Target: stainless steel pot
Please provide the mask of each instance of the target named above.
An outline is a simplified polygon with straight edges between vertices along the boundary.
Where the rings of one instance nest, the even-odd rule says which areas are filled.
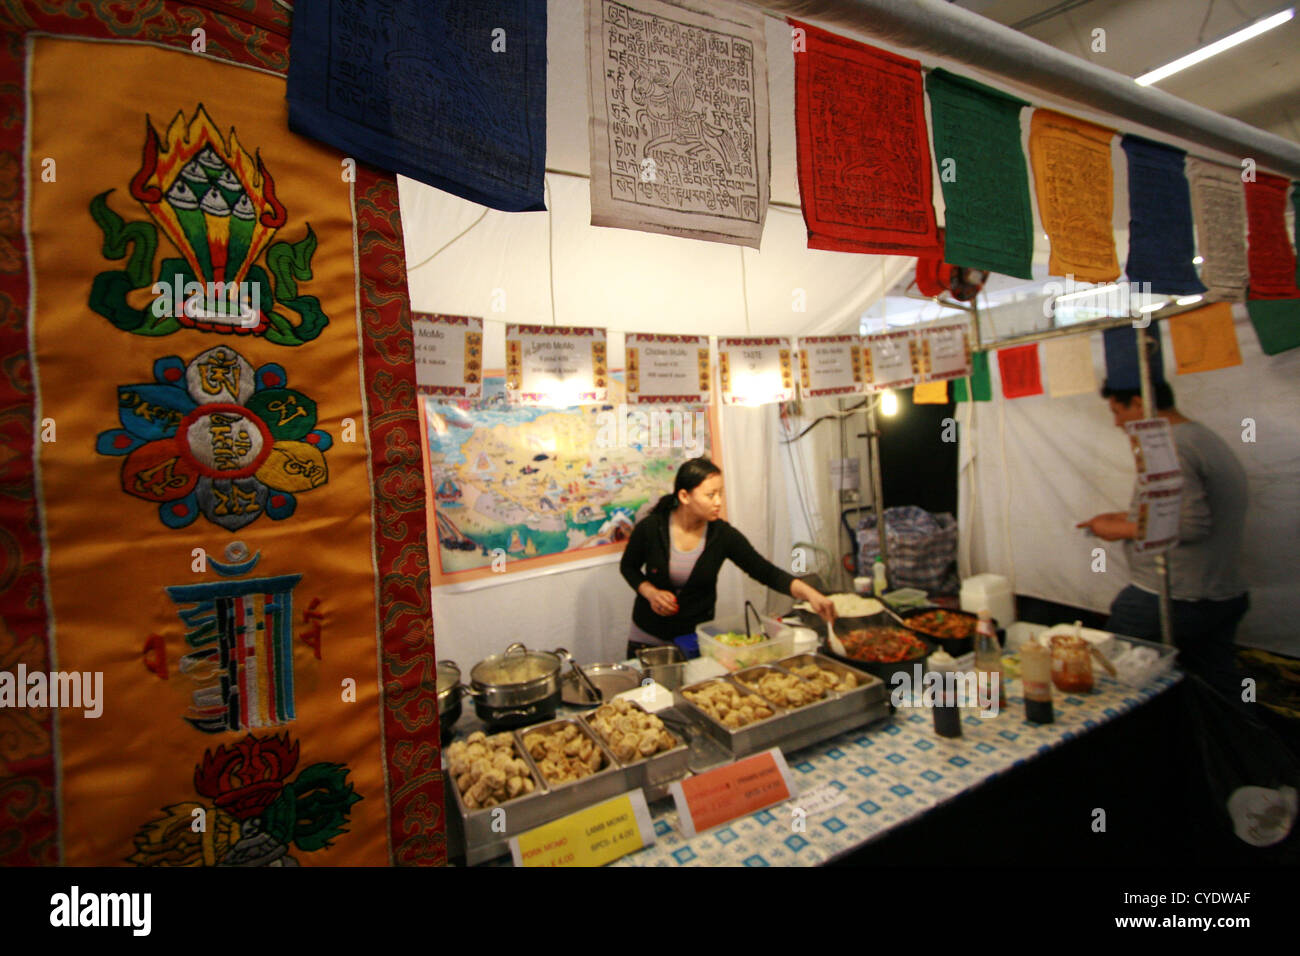
[[[512,644],[501,654],[490,656],[472,667],[470,686],[464,691],[475,700],[475,711],[483,721],[493,727],[520,726],[554,716],[560,699],[560,673],[563,664],[558,654],[544,651],[530,651],[521,642]]]
[[[437,663],[437,696],[441,738],[445,744],[450,738],[455,724],[462,714],[461,696],[465,689],[460,682],[461,672],[457,664],[450,660],[444,660]]]

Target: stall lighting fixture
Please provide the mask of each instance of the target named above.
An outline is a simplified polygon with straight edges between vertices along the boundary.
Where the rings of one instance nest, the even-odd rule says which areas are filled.
[[[881,395],[881,411],[883,416],[892,416],[896,414],[898,410],[898,402],[897,397],[892,389],[885,389]]]
[[[1139,76],[1134,80],[1138,85],[1148,86],[1242,43],[1291,20],[1295,14],[1295,8],[1291,7],[1260,20],[1219,40],[1202,47],[1161,67]]]
[[[1058,303],[1075,299],[1096,296],[1120,289],[1120,284],[1111,284],[1069,293],[1064,295],[1058,296],[1054,301]]]
[[[1196,256],[1193,260],[1193,265],[1200,265],[1204,263],[1204,258],[1201,256]]]
[[[1167,305],[1168,300],[1163,300],[1156,303],[1151,303],[1143,306],[1138,309],[1138,313],[1143,314],[1157,311],[1163,308]]]
[[[1198,294],[1196,295],[1186,296],[1176,299],[1176,304],[1180,306],[1186,306],[1194,304],[1201,301],[1203,299],[1203,295]]]

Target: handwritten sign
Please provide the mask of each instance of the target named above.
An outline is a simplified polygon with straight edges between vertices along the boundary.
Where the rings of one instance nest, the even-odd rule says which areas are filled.
[[[952,324],[919,330],[918,334],[922,371],[927,381],[937,381],[966,377],[970,375],[972,359],[968,331],[964,324]]]
[[[800,362],[800,380],[801,394],[808,397],[861,394],[864,389],[861,337],[854,335],[802,337],[798,339]]]
[[[483,319],[474,317],[422,313],[411,314],[417,389],[422,393],[479,400],[482,391]]]
[[[867,336],[863,353],[864,382],[868,391],[874,392],[892,388],[903,388],[914,384],[920,379],[920,361],[914,331],[902,330]]]
[[[509,843],[515,867],[584,867],[601,866],[655,843],[654,828],[643,792],[639,789],[579,811],[510,839]]]
[[[1138,526],[1138,535],[1133,544],[1134,551],[1142,552],[1166,550],[1177,544],[1181,513],[1181,496],[1182,478],[1171,426],[1163,417],[1132,422],[1125,425],[1135,457],[1138,488],[1134,503],[1135,511],[1133,518]]]
[[[626,391],[628,404],[706,404],[710,398],[709,337],[628,333],[625,340],[626,362]]]
[[[725,337],[718,340],[719,383],[723,403],[733,405],[757,405],[766,403],[790,401],[794,398],[794,352],[789,339],[769,337]]]
[[[578,327],[519,325],[509,324],[506,330],[506,395],[510,404],[566,407],[587,403],[602,403],[608,394],[605,329]]]
[[[1133,545],[1134,552],[1165,551],[1178,543],[1181,514],[1181,485],[1140,488],[1136,497],[1136,521],[1138,533]]]
[[[681,831],[689,838],[701,832],[772,805],[791,799],[796,790],[790,771],[780,750],[773,748],[767,751],[708,772],[671,784],[670,791],[675,799]]]

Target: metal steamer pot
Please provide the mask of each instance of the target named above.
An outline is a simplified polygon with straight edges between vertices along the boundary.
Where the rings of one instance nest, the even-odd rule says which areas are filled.
[[[437,695],[441,740],[444,745],[450,740],[456,723],[462,714],[461,693],[466,689],[460,684],[461,670],[457,664],[450,660],[444,660],[437,663]]]
[[[551,719],[555,716],[561,697],[560,673],[563,665],[561,655],[568,657],[568,652],[560,648],[555,652],[531,651],[517,641],[500,654],[490,656],[476,664],[471,671],[470,686],[463,691],[473,698],[477,715],[492,729],[509,729]]]

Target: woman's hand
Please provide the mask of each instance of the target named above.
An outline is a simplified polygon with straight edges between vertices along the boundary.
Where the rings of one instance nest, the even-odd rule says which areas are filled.
[[[829,622],[834,620],[836,615],[833,601],[804,582],[796,579],[791,586],[791,595],[800,600],[807,601],[815,612],[825,620]]]
[[[672,592],[656,588],[648,582],[644,582],[637,591],[646,598],[654,612],[662,616],[672,616],[678,612],[678,605],[677,598]]]

